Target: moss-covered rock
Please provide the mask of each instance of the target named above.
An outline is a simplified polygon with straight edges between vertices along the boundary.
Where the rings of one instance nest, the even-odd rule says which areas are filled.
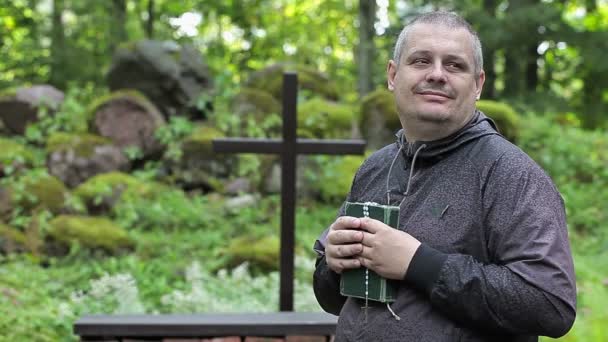
[[[231,101],[231,108],[234,113],[240,115],[255,115],[257,118],[259,114],[280,113],[281,111],[281,103],[273,97],[271,93],[261,89],[243,87],[240,90]]]
[[[91,107],[91,114],[89,114],[89,123],[90,131],[110,139],[117,146],[124,148],[138,148],[144,157],[158,157],[162,149],[162,145],[155,136],[156,129],[166,124],[165,118],[153,103],[140,92],[133,90],[120,90],[101,97]]]
[[[130,166],[130,161],[121,149],[113,144],[111,140],[103,137],[91,134],[81,134],[55,133],[48,138],[47,145],[47,160],[46,164],[50,174],[54,175],[63,181],[69,188],[74,188],[95,175],[115,171],[127,171]]]
[[[252,127],[256,131],[261,131],[265,137],[277,137],[281,132],[281,122],[280,118],[281,110],[281,103],[265,90],[243,87],[239,92],[231,101],[230,105],[231,111],[238,119],[239,124],[237,125],[238,132],[237,134],[242,136],[250,134]]]
[[[100,249],[112,253],[116,253],[122,250],[128,250],[135,246],[134,241],[130,238],[125,230],[106,218],[96,217],[60,215],[49,222],[48,234],[57,243],[69,246],[70,245],[76,243],[83,247],[93,249]]]
[[[311,67],[302,65],[275,64],[253,73],[249,78],[245,84],[248,87],[260,89],[272,94],[276,100],[282,99],[283,83],[283,73],[286,71],[295,71],[298,75],[298,86],[304,96],[307,98],[314,96],[319,96],[331,100],[339,100],[339,93],[337,85],[326,75]]]
[[[39,110],[44,109],[47,115],[53,116],[63,102],[64,98],[64,93],[49,85],[32,85],[30,86],[17,88],[14,92],[14,96],[10,97],[6,96],[0,96],[0,119],[5,127],[11,132],[17,134],[24,134],[27,126],[31,123],[38,121],[38,114]]]
[[[395,140],[394,134],[401,128],[399,117],[395,103],[394,95],[389,91],[385,89],[378,89],[366,95],[361,101],[360,114],[360,130],[367,143],[368,148],[377,149],[389,144]]]
[[[191,134],[182,141],[182,148],[185,155],[195,155],[205,157],[210,157],[214,155],[212,144],[213,139],[225,137],[225,134],[215,127],[207,125],[200,125],[195,128]]]
[[[516,142],[519,134],[519,130],[520,120],[519,116],[512,107],[505,103],[488,100],[479,100],[476,105],[477,109],[481,111],[493,120],[497,125],[500,133],[506,138],[512,142]]]
[[[166,186],[162,184],[153,182],[144,182],[128,174],[120,172],[111,172],[97,175],[77,187],[74,191],[74,195],[83,202],[91,213],[100,213],[109,212],[124,193],[126,192],[133,196],[150,197],[159,192],[166,190]]]
[[[27,249],[27,238],[25,234],[21,231],[13,227],[0,223],[0,253],[6,254],[10,253],[26,251]]]
[[[14,140],[0,137],[0,176],[32,166],[35,161],[35,151],[25,145],[19,143]]]
[[[12,184],[9,188],[12,203],[21,207],[27,210],[31,210],[35,208],[46,209],[55,214],[60,213],[68,207],[67,201],[69,197],[69,192],[65,185],[56,177],[47,174],[45,170],[35,170],[20,177],[16,183]]]
[[[278,270],[278,266],[280,247],[280,242],[277,236],[270,235],[261,238],[246,236],[233,239],[225,250],[224,255],[227,260],[225,266],[229,268],[235,267],[245,262],[248,262],[252,271],[257,272],[266,272]]]
[[[298,106],[298,135],[307,138],[349,138],[352,127],[352,120],[356,120],[356,110],[351,106],[326,100],[319,98],[314,98],[303,103]]]
[[[75,152],[76,156],[80,157],[87,158],[93,155],[96,147],[112,144],[110,139],[96,135],[87,133],[71,133],[57,132],[50,135],[45,146],[48,154],[59,151],[72,150]]]

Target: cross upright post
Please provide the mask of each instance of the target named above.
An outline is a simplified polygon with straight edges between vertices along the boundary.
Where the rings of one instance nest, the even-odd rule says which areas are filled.
[[[297,74],[293,72],[285,72],[283,79],[283,118],[282,139],[267,139],[235,138],[213,139],[213,151],[220,153],[252,153],[279,154],[281,158],[281,235],[280,258],[280,296],[279,311],[293,311],[293,287],[295,232],[296,167],[296,158],[298,154],[330,154],[334,155],[353,154],[363,154],[365,147],[365,140],[324,140],[300,139],[296,138],[297,124]]]

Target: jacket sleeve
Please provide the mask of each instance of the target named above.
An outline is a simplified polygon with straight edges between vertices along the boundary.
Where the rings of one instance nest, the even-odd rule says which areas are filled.
[[[488,249],[492,262],[483,264],[470,255],[443,253],[423,243],[416,252],[404,280],[427,294],[433,306],[461,324],[501,334],[525,334],[558,337],[566,334],[575,320],[576,294],[574,271],[568,238],[563,201],[559,193],[548,176],[528,157],[507,152],[488,170],[486,186],[482,190],[485,215],[484,221]]]
[[[339,285],[341,276],[329,268],[325,259],[325,241],[329,228],[326,228],[320,236],[315,242],[314,249],[317,254],[316,266],[313,277],[313,287],[315,296],[318,302],[324,311],[338,316],[347,298],[341,295]],[[338,213],[337,217],[344,215],[344,206],[343,204]]]

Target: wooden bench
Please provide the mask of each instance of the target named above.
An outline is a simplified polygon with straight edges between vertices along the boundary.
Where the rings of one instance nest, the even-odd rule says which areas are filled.
[[[325,336],[327,342],[334,335],[338,317],[324,313],[283,312],[274,313],[201,314],[183,315],[179,314],[163,315],[92,315],[84,316],[74,323],[74,333],[80,336],[81,341],[121,341],[125,339],[163,340],[165,338],[202,338],[236,336],[240,336],[242,341],[248,336],[263,337],[283,337],[296,335],[301,336]]]

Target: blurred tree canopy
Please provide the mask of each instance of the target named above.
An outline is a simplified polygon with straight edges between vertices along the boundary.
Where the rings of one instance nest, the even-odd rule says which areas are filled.
[[[220,1],[198,0],[0,0],[0,90],[32,83],[50,83],[62,89],[87,83],[102,85],[115,48],[122,43],[148,38],[192,43],[203,52],[219,84],[238,84],[252,71],[277,62],[291,62],[309,65],[332,76],[337,81],[343,99],[354,100],[374,88],[385,85],[385,66],[392,53],[394,41],[403,24],[417,14],[434,9],[454,10],[466,17],[478,31],[482,40],[487,78],[483,96],[510,102],[530,110],[564,115],[575,113],[584,126],[591,128],[606,125],[602,117],[608,108],[608,64],[604,56],[608,48],[608,0],[467,0],[399,1],[377,0],[232,0]]]

